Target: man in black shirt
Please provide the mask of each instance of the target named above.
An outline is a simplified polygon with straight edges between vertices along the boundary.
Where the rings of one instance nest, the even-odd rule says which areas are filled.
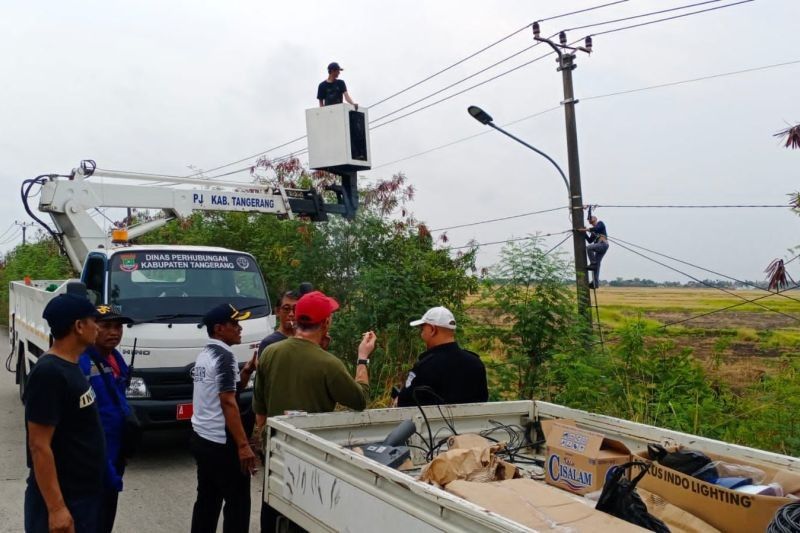
[[[317,96],[320,107],[331,105],[340,104],[345,100],[350,104],[355,106],[356,110],[358,109],[358,104],[354,103],[349,94],[345,82],[342,80],[338,79],[340,73],[343,69],[335,62],[328,64],[328,75],[327,79],[321,82],[318,87]]]
[[[420,335],[427,348],[419,357],[417,362],[409,373],[406,382],[397,399],[397,406],[402,407],[420,405],[471,403],[488,401],[488,387],[485,367],[477,354],[460,348],[455,339],[456,322],[452,313],[445,307],[435,307],[428,310],[421,319],[411,322],[410,327],[420,326]]]
[[[78,364],[78,360],[83,351],[94,342],[98,331],[95,321],[98,312],[85,296],[73,294],[61,294],[52,299],[44,309],[43,316],[50,326],[53,343],[49,351],[39,358],[28,379],[25,396],[25,413],[29,474],[24,504],[25,532],[70,531],[92,533],[97,532],[106,463],[105,441],[93,390]]]
[[[586,241],[590,243],[586,247],[589,260],[588,270],[593,271],[593,281],[589,283],[590,288],[599,288],[599,275],[601,262],[609,247],[607,239],[607,231],[604,222],[598,220],[597,216],[590,216],[589,221],[592,227],[590,228],[582,228],[582,231],[587,232],[585,236]]]

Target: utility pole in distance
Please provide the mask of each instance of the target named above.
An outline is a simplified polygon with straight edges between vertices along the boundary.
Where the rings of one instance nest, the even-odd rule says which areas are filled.
[[[30,223],[15,221],[15,224],[21,227],[22,229],[22,244],[25,245],[26,243],[26,231],[28,227],[32,227],[34,225],[31,221]]]
[[[558,70],[562,73],[564,100],[560,103],[564,106],[566,129],[570,200],[570,212],[572,223],[578,310],[591,324],[592,318],[591,313],[587,266],[586,244],[583,233],[577,230],[583,227],[583,206],[580,171],[575,106],[577,102],[574,98],[572,72],[576,67],[574,63],[575,56],[574,51],[579,49],[590,54],[592,44],[590,36],[586,38],[585,47],[575,48],[567,45],[566,33],[560,32],[558,45],[551,40],[540,36],[540,28],[538,22],[534,22],[532,26],[535,40],[546,43],[551,46],[558,56]]]

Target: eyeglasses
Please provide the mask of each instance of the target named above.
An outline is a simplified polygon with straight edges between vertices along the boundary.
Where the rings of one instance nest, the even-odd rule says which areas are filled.
[[[281,306],[280,309],[285,312],[294,312],[296,306],[294,305],[285,304]]]

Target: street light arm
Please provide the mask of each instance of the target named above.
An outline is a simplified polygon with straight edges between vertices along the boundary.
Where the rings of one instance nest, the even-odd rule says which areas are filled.
[[[487,125],[488,125],[496,130],[513,139],[523,145],[539,154],[545,158],[557,169],[563,180],[569,195],[570,191],[568,180],[561,168],[552,158],[545,153],[508,132],[497,126],[492,122],[488,122]]]

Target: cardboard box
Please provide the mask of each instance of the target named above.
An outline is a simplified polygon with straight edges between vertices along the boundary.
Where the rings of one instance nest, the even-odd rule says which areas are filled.
[[[545,473],[547,483],[577,494],[584,494],[602,489],[607,471],[613,466],[630,462],[631,452],[623,443],[607,438],[602,434],[578,428],[569,422],[557,422],[543,426],[546,437],[546,450]]]
[[[532,480],[523,478],[494,482],[484,483],[461,480],[453,481],[446,486],[445,490],[484,508],[540,532],[561,532],[566,531],[630,533],[647,531],[639,527],[597,510],[577,497]]]
[[[750,495],[705,482],[650,461],[648,453],[644,451],[637,454],[633,459],[640,459],[651,464],[650,469],[637,486],[660,496],[670,503],[687,511],[722,531],[734,533],[749,533],[755,531],[764,531],[778,509],[782,506],[795,500],[784,497]],[[785,494],[793,494],[800,495],[800,474],[768,467],[736,458],[706,453],[713,460],[752,466],[762,470],[767,474],[763,484],[774,482],[781,484]]]

